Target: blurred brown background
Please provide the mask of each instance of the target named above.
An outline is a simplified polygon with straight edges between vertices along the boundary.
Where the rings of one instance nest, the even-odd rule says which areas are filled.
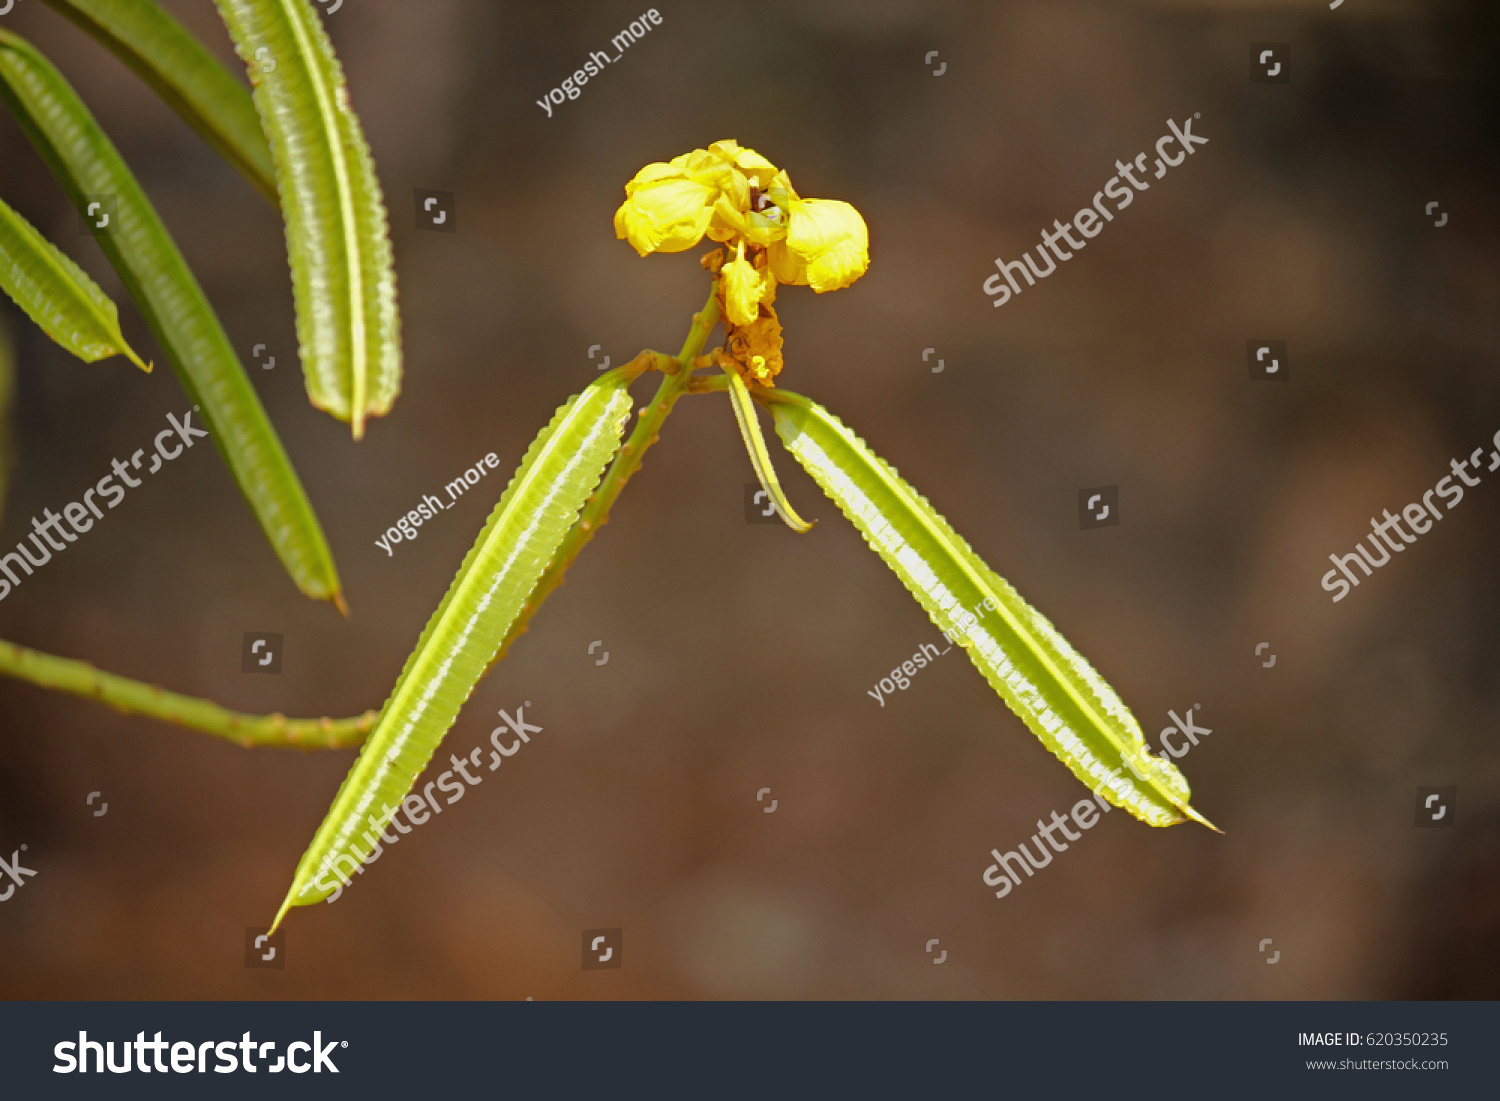
[[[1085,793],[954,651],[880,708],[865,691],[938,632],[788,456],[778,464],[796,507],[822,521],[810,535],[744,522],[743,486],[753,478],[723,395],[685,399],[615,513],[510,657],[483,682],[439,753],[467,752],[518,704],[545,732],[465,798],[390,849],[337,903],[292,914],[285,971],[242,966],[244,928],[267,923],[354,753],[253,752],[13,682],[0,681],[0,855],[24,845],[36,877],[0,908],[0,996],[15,998],[1270,998],[1495,997],[1500,991],[1500,760],[1495,751],[1500,488],[1488,474],[1450,517],[1337,605],[1318,580],[1384,508],[1399,510],[1498,429],[1496,197],[1500,32],[1495,5],[1392,0],[1132,3],[660,3],[663,23],[549,118],[535,103],[642,11],[639,5],[350,0],[328,17],[392,210],[407,367],[404,396],[362,443],[305,403],[279,218],[119,63],[36,0],[20,0],[4,24],[34,39],[78,86],[159,206],[246,362],[329,533],[353,611],[349,620],[297,596],[212,451],[179,460],[0,604],[0,636],[254,712],[345,715],[379,705],[503,483],[495,476],[388,556],[373,543],[398,516],[492,450],[507,474],[556,405],[595,375],[591,344],[620,362],[647,346],[675,352],[708,287],[693,252],[640,259],[609,227],[623,184],[641,165],[731,136],[786,167],[802,194],[853,201],[871,225],[871,271],[839,294],[782,291],[788,386],[824,401],[868,439],[1114,682],[1151,737],[1190,705],[1213,734],[1181,762],[1199,808],[1226,831],[1155,830],[1115,813],[1003,901],[980,881],[992,847],[1011,848]],[[72,361],[3,303],[19,342],[18,460],[0,547],[79,494],[187,406],[171,372]],[[1211,142],[1146,192],[1057,274],[996,311],[979,289],[997,254],[1013,259],[1179,119]],[[12,119],[0,119],[0,192],[101,280],[142,352],[156,353],[123,290]],[[1418,785],[1459,785],[1454,828],[1413,828]],[[240,673],[245,631],[285,634],[282,676]],[[581,929],[623,928],[622,968],[580,971]],[[1118,484],[1121,525],[1080,531],[1077,490]],[[1250,83],[1250,42],[1291,43],[1291,84]],[[455,193],[457,234],[417,229],[414,188]],[[1288,382],[1248,380],[1249,338],[1289,342]],[[176,0],[170,9],[232,59],[211,4]],[[249,357],[259,342],[278,360],[264,372]]]

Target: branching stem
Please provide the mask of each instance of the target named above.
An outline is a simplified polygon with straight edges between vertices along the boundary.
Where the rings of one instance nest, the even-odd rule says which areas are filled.
[[[329,749],[360,745],[379,718],[376,710],[351,719],[290,719],[282,715],[257,716],[227,710],[208,700],[182,695],[98,669],[85,662],[53,656],[0,640],[0,674],[103,703],[125,714],[138,713],[252,747],[263,746]],[[640,411],[635,427],[565,539],[503,643],[496,660],[504,655],[548,595],[561,584],[565,571],[595,531],[607,521],[610,508],[629,478],[639,469],[645,451],[655,442],[661,425],[681,394],[699,389],[693,377],[694,362],[719,319],[716,288],[698,314],[677,357],[646,351],[618,369],[636,375],[655,368],[665,375],[650,403]]]
[[[645,452],[658,438],[659,429],[681,395],[692,390],[694,362],[720,317],[716,281],[704,308],[694,315],[692,326],[680,352],[675,358],[659,354],[658,368],[666,375],[648,405],[640,411],[635,426],[582,511],[578,520],[563,541],[498,651],[495,661],[504,657],[515,640],[528,629],[530,620],[546,599],[562,582],[567,569],[597,529],[607,522],[610,509],[627,481],[639,469]]]
[[[246,747],[272,746],[311,749],[335,749],[362,744],[379,714],[373,710],[351,719],[289,719],[279,713],[260,717],[227,710],[207,700],[179,694],[97,669],[88,663],[49,655],[0,640],[0,674],[100,702],[126,714],[139,713],[229,740]]]

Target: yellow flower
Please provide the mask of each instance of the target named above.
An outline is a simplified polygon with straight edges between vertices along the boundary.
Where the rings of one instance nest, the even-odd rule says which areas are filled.
[[[770,245],[770,269],[778,282],[810,285],[819,293],[847,287],[868,269],[868,230],[858,211],[849,204],[838,200],[792,199],[785,239]]]
[[[653,252],[678,252],[693,247],[703,236],[709,226],[718,192],[717,188],[690,179],[681,166],[658,163],[646,165],[626,187],[627,198],[615,214],[614,227],[618,238],[627,239],[641,257]]]
[[[775,166],[755,152],[728,139],[664,162],[649,163],[626,186],[626,200],[615,214],[614,225],[618,239],[627,239],[642,257],[652,252],[678,252],[694,246],[706,233],[715,241],[728,242],[739,236],[762,247],[783,234],[780,210],[752,211],[753,195],[772,186],[779,175]]]
[[[726,314],[738,325],[747,326],[755,319],[757,306],[771,302],[776,282],[810,285],[819,293],[848,286],[868,269],[868,229],[853,206],[838,200],[800,199],[786,174],[753,150],[726,139],[671,160],[646,165],[626,187],[627,198],[615,215],[615,231],[641,254],[683,251],[704,238],[736,246],[736,258],[723,267]]]
[[[759,315],[759,306],[767,290],[767,276],[753,267],[744,257],[744,241],[738,245],[736,258],[723,266],[720,275],[724,292],[726,316],[733,325],[743,327],[750,326]]]

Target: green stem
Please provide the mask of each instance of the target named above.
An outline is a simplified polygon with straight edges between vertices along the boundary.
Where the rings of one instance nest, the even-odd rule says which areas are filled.
[[[289,719],[282,715],[256,716],[230,711],[207,700],[185,696],[100,670],[85,662],[56,657],[0,640],[0,674],[98,701],[126,714],[139,713],[227,739],[242,745],[332,749],[362,744],[378,717],[376,710],[348,719]],[[500,649],[500,659],[550,593],[562,583],[564,572],[597,529],[607,521],[610,508],[629,478],[639,469],[644,452],[655,442],[661,425],[681,395],[695,389],[692,365],[719,319],[716,293],[711,293],[704,309],[697,314],[681,352],[675,357],[645,352],[666,375],[652,400],[640,414],[634,429],[561,546]]]
[[[648,405],[640,412],[633,430],[565,538],[503,642],[494,660],[502,660],[515,640],[527,630],[530,620],[546,599],[562,582],[566,571],[597,529],[607,522],[610,509],[627,481],[639,468],[645,452],[658,438],[659,429],[681,395],[691,389],[693,361],[700,353],[709,335],[720,319],[716,281],[704,308],[693,317],[693,323],[681,351],[675,358],[662,356],[662,368],[668,372]]]
[[[126,714],[139,713],[233,741],[245,747],[272,746],[311,749],[337,749],[361,744],[377,719],[379,713],[371,710],[353,719],[289,719],[279,714],[256,716],[226,710],[207,700],[180,695],[131,679],[101,671],[87,663],[48,655],[0,640],[0,674],[98,701]]]

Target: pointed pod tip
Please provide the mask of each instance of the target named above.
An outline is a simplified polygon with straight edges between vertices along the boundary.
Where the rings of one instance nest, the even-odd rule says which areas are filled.
[[[348,606],[341,591],[335,590],[328,599],[333,603],[336,608],[345,619],[349,618],[350,611]]]
[[[272,925],[268,931],[268,936],[274,936],[293,904],[293,893],[290,891],[276,915]]]
[[[1219,834],[1223,836],[1225,831],[1221,830],[1190,806],[1185,806],[1180,808],[1187,817],[1201,824]]]
[[[150,363],[144,362],[133,349],[127,345],[123,345],[119,353],[124,355],[131,363],[144,372],[148,374],[152,373],[154,365],[154,361]]]

